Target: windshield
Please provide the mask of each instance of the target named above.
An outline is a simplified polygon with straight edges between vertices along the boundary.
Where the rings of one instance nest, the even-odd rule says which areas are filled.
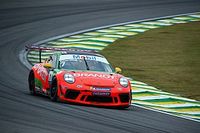
[[[78,55],[72,54],[70,55],[61,55],[60,60],[60,67],[61,69],[76,70],[85,70],[92,71],[109,72],[113,72],[113,70],[109,63],[108,62],[105,58],[99,56],[87,55]]]

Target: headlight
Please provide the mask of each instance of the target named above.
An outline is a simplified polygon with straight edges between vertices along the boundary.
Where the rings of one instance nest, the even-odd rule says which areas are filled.
[[[128,87],[128,80],[126,78],[122,77],[121,77],[119,81],[120,85],[124,87]]]
[[[74,83],[75,81],[75,79],[73,75],[69,74],[64,74],[64,80],[69,83]]]

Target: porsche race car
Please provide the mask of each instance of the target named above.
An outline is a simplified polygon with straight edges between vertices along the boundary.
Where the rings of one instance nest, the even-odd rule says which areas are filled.
[[[51,101],[63,101],[81,104],[100,106],[105,106],[127,108],[131,105],[131,88],[130,81],[125,77],[120,74],[120,68],[115,68],[115,71],[112,67],[106,59],[106,58],[98,53],[92,51],[75,49],[69,49],[49,48],[32,46],[26,48],[33,50],[39,50],[40,52],[43,50],[52,50],[54,54],[44,61],[34,65],[30,71],[28,78],[29,90],[32,95],[42,94],[50,97]],[[41,60],[41,52],[40,54],[40,62]]]

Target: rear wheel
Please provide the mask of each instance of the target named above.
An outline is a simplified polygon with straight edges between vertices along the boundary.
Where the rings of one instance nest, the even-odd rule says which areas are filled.
[[[56,102],[58,98],[57,93],[58,91],[57,82],[55,78],[52,82],[52,84],[50,90],[50,99],[55,102],[55,100]]]
[[[35,86],[35,81],[34,72],[32,71],[30,71],[28,80],[29,86],[29,88],[30,94],[35,95],[36,95]]]

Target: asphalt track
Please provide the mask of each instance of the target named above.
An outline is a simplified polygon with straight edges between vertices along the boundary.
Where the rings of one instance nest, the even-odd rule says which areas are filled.
[[[114,132],[119,133],[128,132],[145,133],[143,132],[154,133],[198,133],[200,130],[200,123],[144,109],[137,107],[132,107],[128,110],[121,110],[74,105],[63,103],[54,103],[45,97],[34,97],[29,94],[27,82],[28,70],[19,62],[19,53],[26,44],[30,44],[58,35],[96,27],[124,22],[164,16],[194,12],[200,11],[200,0],[112,0],[75,0],[71,1],[63,0],[14,0],[0,0],[0,7],[0,80],[0,133],[30,133],[34,132],[45,133],[87,132],[88,133],[101,132]]]

